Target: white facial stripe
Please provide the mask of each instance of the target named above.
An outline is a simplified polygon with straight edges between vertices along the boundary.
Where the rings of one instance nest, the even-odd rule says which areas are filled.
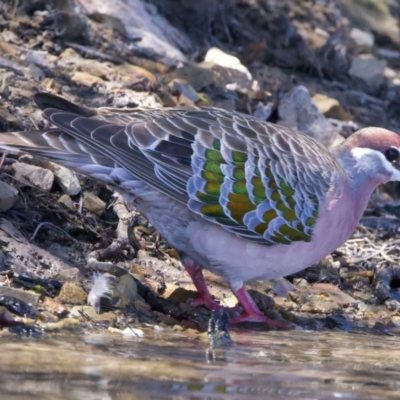
[[[378,170],[377,162],[379,159],[379,163],[391,176],[391,180],[396,181],[400,181],[400,171],[393,166],[385,157],[382,152],[373,149],[367,148],[362,148],[356,147],[351,150],[353,157],[358,161],[360,165],[363,165],[367,168],[374,168]],[[400,152],[400,148],[394,147]]]

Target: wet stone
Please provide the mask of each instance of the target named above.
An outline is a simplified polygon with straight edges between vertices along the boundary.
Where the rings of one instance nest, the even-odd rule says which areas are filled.
[[[33,307],[37,307],[41,296],[38,294],[20,289],[9,287],[4,286],[0,286],[0,297],[6,297],[17,299]]]
[[[11,312],[19,316],[30,318],[35,318],[39,315],[35,308],[23,301],[18,298],[9,296],[0,296],[0,305],[5,307]]]

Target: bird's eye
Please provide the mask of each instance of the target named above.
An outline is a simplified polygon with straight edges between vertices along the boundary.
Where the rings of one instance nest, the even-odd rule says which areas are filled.
[[[393,162],[399,159],[399,150],[398,150],[395,148],[389,148],[389,149],[385,151],[385,155],[386,159],[390,162]]]

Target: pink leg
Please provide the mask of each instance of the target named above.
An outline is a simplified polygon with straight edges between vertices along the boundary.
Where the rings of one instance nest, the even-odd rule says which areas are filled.
[[[234,323],[238,323],[246,321],[253,322],[264,322],[276,327],[283,328],[287,328],[289,324],[282,323],[269,318],[261,312],[252,298],[245,288],[243,286],[236,290],[231,288],[233,293],[237,298],[239,302],[243,309],[242,315],[232,319],[230,322]]]
[[[196,299],[191,300],[190,304],[195,305],[203,305],[212,310],[215,310],[223,308],[219,304],[214,301],[209,291],[203,276],[202,269],[191,259],[186,257],[182,257],[181,261],[192,280],[200,296]]]

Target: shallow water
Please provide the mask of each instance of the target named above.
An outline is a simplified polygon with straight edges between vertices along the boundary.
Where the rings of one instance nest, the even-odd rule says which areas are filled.
[[[304,331],[266,332],[234,331],[231,336],[235,344],[213,350],[209,349],[207,340],[195,335],[157,333],[147,332],[143,339],[126,339],[112,335],[87,335],[67,337],[16,338],[0,337],[0,400],[14,399],[76,399],[80,400],[133,399],[276,399],[400,399],[400,337],[383,336],[338,332],[308,332]]]

